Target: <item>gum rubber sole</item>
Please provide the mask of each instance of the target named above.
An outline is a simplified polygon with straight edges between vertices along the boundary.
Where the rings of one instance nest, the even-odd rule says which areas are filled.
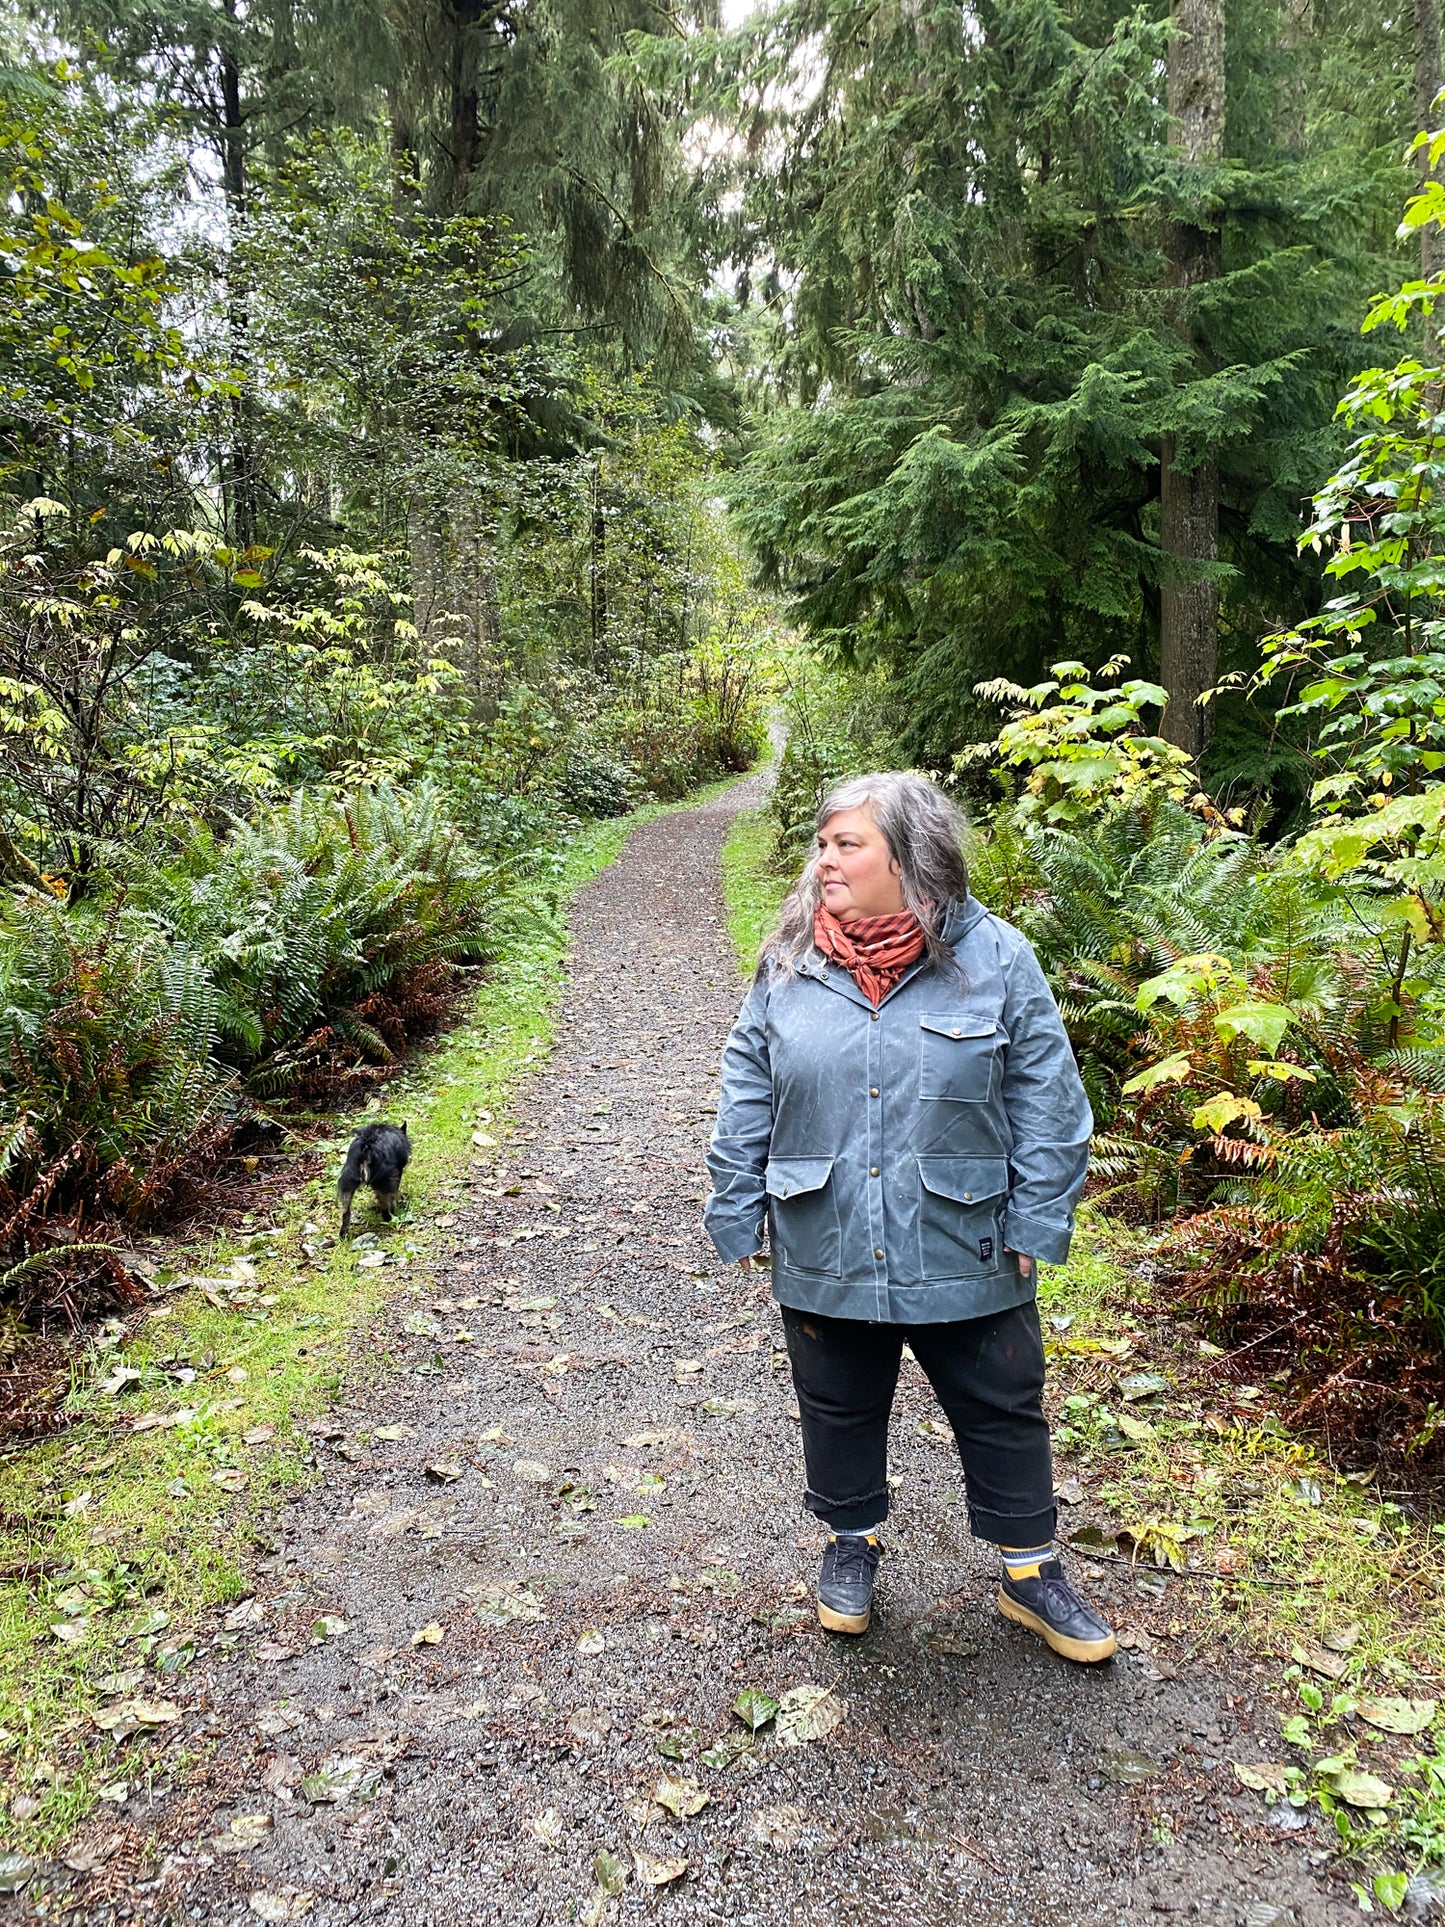
[[[1001,1589],[998,1596],[998,1610],[1006,1619],[1038,1634],[1054,1651],[1067,1658],[1082,1663],[1096,1663],[1112,1657],[1117,1649],[1117,1639],[1112,1631],[1103,1639],[1092,1641],[1075,1640],[1059,1632],[1039,1616],[1031,1612]]]
[[[826,1630],[850,1634],[860,1634],[868,1630],[871,1617],[871,1607],[860,1614],[846,1614],[838,1612],[819,1601],[817,1607],[819,1622]]]

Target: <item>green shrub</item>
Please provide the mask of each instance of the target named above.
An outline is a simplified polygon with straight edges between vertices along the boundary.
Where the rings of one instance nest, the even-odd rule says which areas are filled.
[[[522,912],[506,872],[477,855],[453,821],[441,791],[426,784],[410,794],[383,787],[346,796],[301,791],[283,808],[264,812],[222,841],[206,830],[195,833],[170,864],[139,872],[129,884],[130,901],[197,959],[215,989],[221,1050],[258,1094],[318,1093],[339,1071],[387,1059],[414,1034],[440,1021],[455,966],[485,961],[492,953],[499,920]]]
[[[478,855],[455,824],[438,789],[426,786],[410,795],[384,788],[343,796],[307,792],[220,837],[197,829],[167,855],[133,858],[107,907],[67,906],[33,891],[13,895],[0,922],[0,1212],[0,1259],[23,1258],[47,1221],[149,1221],[183,1206],[226,1150],[255,1098],[331,1098],[370,1080],[405,1046],[446,1019],[463,968],[489,959],[508,920],[537,917],[502,868]]]

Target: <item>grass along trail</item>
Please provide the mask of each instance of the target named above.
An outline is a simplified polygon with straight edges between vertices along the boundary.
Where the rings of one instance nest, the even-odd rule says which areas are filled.
[[[639,826],[621,857],[578,896],[553,1048],[521,1089],[510,1128],[481,1126],[471,1162],[428,1174],[425,1195],[447,1237],[415,1252],[404,1288],[368,1304],[360,1342],[373,1361],[310,1431],[321,1473],[281,1510],[251,1597],[212,1611],[192,1666],[139,1688],[175,1707],[164,1727],[95,1742],[95,1773],[121,1787],[15,1904],[51,1919],[284,1920],[425,1927],[650,1918],[831,1923],[866,1903],[907,1921],[1134,1923],[1164,1916],[1307,1926],[1355,1917],[1347,1886],[1329,1869],[1333,1834],[1320,1807],[1268,1809],[1229,1764],[1281,1757],[1276,1667],[1195,1621],[1200,1575],[1100,1563],[1088,1583],[1135,1641],[1115,1665],[1076,1669],[997,1617],[992,1554],[967,1537],[956,1460],[917,1369],[906,1365],[894,1427],[896,1501],[874,1630],[842,1643],[817,1628],[810,1597],[821,1534],[799,1509],[798,1433],[776,1314],[759,1279],[717,1267],[699,1225],[718,1052],[740,995],[718,860],[748,787]],[[1060,1341],[1086,1339],[1108,1268],[1087,1257],[1049,1285]],[[1119,1353],[1074,1352],[1090,1372]]]

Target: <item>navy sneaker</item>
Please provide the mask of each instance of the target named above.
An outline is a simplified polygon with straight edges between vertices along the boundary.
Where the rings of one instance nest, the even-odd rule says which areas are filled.
[[[818,1585],[818,1617],[824,1629],[859,1635],[869,1628],[875,1575],[883,1551],[874,1535],[840,1532],[830,1539],[824,1553]]]
[[[1112,1657],[1118,1645],[1114,1631],[1088,1607],[1067,1578],[1058,1559],[1043,1562],[1037,1578],[1012,1579],[1002,1576],[997,1606],[1004,1617],[1039,1634],[1054,1651],[1069,1659],[1090,1664]]]

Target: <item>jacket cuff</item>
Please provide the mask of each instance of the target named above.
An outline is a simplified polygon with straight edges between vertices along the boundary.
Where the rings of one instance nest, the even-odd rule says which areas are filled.
[[[1004,1243],[1012,1250],[1048,1263],[1057,1264],[1066,1261],[1072,1238],[1072,1220],[1062,1225],[1006,1207],[1003,1224]]]
[[[705,1221],[708,1234],[723,1262],[731,1264],[753,1255],[764,1248],[766,1241],[765,1223],[760,1221],[750,1227],[745,1221],[731,1218],[720,1222]]]

